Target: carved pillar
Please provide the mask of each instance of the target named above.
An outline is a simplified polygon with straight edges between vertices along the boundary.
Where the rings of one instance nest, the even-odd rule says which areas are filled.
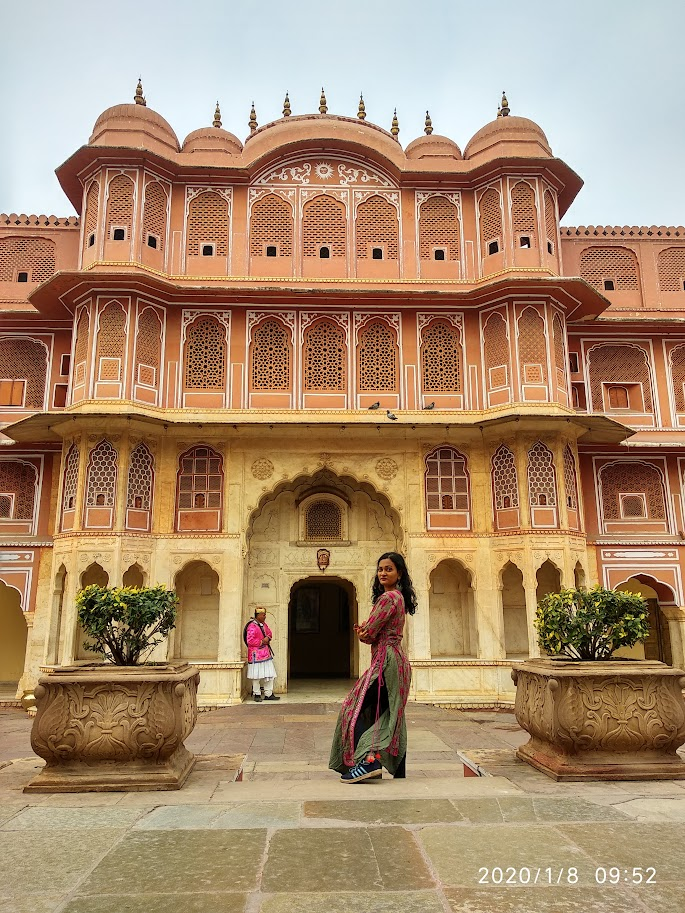
[[[532,569],[523,573],[523,580],[525,596],[529,654],[530,658],[538,657],[541,655],[537,639],[537,633],[534,626],[534,622],[537,606],[537,582],[534,567]]]

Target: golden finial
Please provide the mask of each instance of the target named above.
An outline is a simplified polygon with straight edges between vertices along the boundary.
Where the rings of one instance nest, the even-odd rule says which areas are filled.
[[[501,104],[501,116],[505,117],[510,114],[510,110],[506,96],[506,95],[503,89]]]
[[[365,105],[363,100],[363,96],[360,92],[360,97],[357,115],[357,118],[363,122],[366,118]]]
[[[400,132],[396,109],[394,111],[391,128],[391,133],[396,140],[399,133]]]
[[[221,128],[222,125],[220,108],[218,100],[217,101],[214,116],[213,122],[212,126],[216,128]]]
[[[287,117],[291,115],[291,107],[288,92],[286,91],[283,108],[283,117]]]
[[[432,121],[428,111],[426,111],[425,125],[424,130],[425,135],[431,135],[433,131]]]
[[[328,109],[327,104],[324,88],[322,87],[320,99],[319,110],[320,114],[326,114]]]
[[[249,124],[251,134],[257,130],[258,124],[256,118],[256,114],[255,107],[253,101],[250,114]]]
[[[498,105],[497,112],[497,118],[498,118],[502,117],[502,113],[500,105]]]
[[[146,106],[146,100],[143,94],[143,90],[141,78],[139,78],[137,86],[135,91],[134,102],[139,105]]]

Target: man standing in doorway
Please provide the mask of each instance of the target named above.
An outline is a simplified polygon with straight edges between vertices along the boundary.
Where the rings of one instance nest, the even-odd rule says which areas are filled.
[[[253,701],[259,702],[263,700],[272,701],[281,700],[278,696],[273,693],[274,682],[276,674],[271,643],[273,635],[266,622],[266,611],[264,607],[258,606],[255,610],[254,619],[249,621],[245,630],[245,640],[248,650],[248,667],[247,676],[252,682]],[[261,688],[262,682],[264,687],[264,696],[262,699]]]

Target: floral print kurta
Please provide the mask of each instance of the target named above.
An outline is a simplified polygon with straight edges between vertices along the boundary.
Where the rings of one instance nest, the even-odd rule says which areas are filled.
[[[393,774],[406,753],[406,729],[405,710],[411,679],[411,666],[402,646],[402,638],[405,621],[404,598],[399,590],[393,589],[382,594],[375,602],[368,622],[365,627],[371,641],[372,657],[369,669],[357,682],[343,702],[332,746],[329,767],[340,772],[363,760],[371,752],[380,752],[382,765]],[[381,714],[373,713],[371,724],[362,734],[355,750],[354,741],[355,727],[367,694],[375,711],[378,705],[375,699],[384,683],[386,687],[389,707]]]

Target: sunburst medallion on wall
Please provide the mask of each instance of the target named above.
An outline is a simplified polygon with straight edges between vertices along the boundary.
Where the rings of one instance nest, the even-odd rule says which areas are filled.
[[[264,480],[270,478],[274,472],[274,465],[269,459],[261,458],[254,461],[251,467],[252,476],[260,480]]]

